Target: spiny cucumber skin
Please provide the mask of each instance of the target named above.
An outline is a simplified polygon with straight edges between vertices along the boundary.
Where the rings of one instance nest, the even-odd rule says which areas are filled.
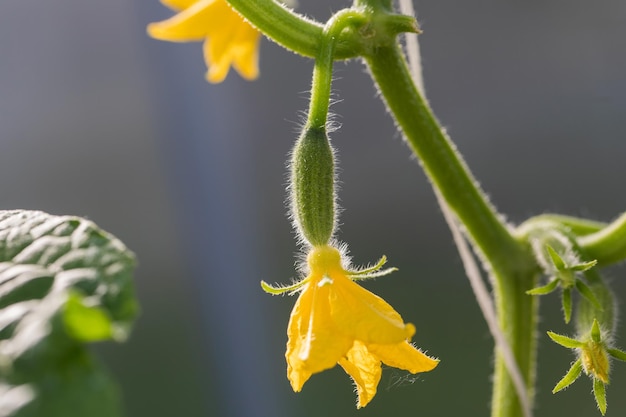
[[[319,246],[327,244],[333,236],[336,221],[335,210],[335,193],[334,152],[324,128],[305,128],[297,141],[292,155],[291,174],[292,209],[294,223],[303,240],[314,246]]]

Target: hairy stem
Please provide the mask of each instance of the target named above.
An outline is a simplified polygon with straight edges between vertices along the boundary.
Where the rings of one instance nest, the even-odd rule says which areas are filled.
[[[235,10],[243,15],[248,21],[265,35],[277,43],[290,50],[299,54],[310,57],[316,57],[319,51],[320,40],[323,36],[323,25],[302,16],[273,0],[226,0]],[[334,55],[334,59],[344,59],[358,57],[362,51],[359,37],[347,32],[342,38],[337,40]]]
[[[313,75],[310,105],[307,123],[308,127],[321,128],[326,128],[330,99],[332,80],[333,59],[337,41],[340,35],[345,28],[354,24],[365,21],[365,17],[360,13],[354,10],[348,9],[344,9],[333,16],[324,27],[323,31],[323,35],[320,39],[319,48],[316,58]]]
[[[477,185],[453,144],[445,134],[412,80],[405,61],[397,45],[380,47],[366,57],[366,61],[388,107],[405,136],[412,149],[420,159],[426,172],[434,186],[463,225],[472,241],[485,261],[492,278],[499,324],[513,353],[527,388],[527,398],[532,399],[536,353],[537,302],[535,297],[526,296],[525,291],[533,287],[536,280],[536,268],[532,256],[524,245],[518,242]],[[522,417],[530,406],[522,407],[513,381],[507,369],[505,359],[497,349],[492,406],[492,417]]]
[[[501,356],[514,385],[525,417],[532,417],[532,403],[529,392],[526,386],[524,377],[517,363],[513,350],[499,324],[493,300],[484,281],[479,267],[466,239],[463,235],[458,221],[438,191],[434,190],[443,215],[449,227],[464,267],[466,274],[484,318],[492,335],[497,349]],[[408,33],[405,35],[406,47],[406,53],[412,78],[424,100],[427,101],[423,81],[418,34]],[[400,12],[406,15],[415,16],[415,11],[411,0],[399,0]]]
[[[525,252],[477,185],[453,144],[443,132],[441,127],[414,85],[405,61],[397,45],[379,47],[372,55],[366,56],[368,67],[398,125],[402,130],[411,148],[420,159],[429,178],[464,225],[472,239],[484,256],[488,256],[492,267],[501,270],[515,270],[527,257]]]
[[[600,265],[606,265],[626,259],[626,213],[620,216],[606,227],[600,230],[595,233],[584,236],[578,239],[579,245],[591,259],[596,259]]]

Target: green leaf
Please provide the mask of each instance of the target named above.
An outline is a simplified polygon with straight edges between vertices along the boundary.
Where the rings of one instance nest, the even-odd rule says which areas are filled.
[[[584,343],[580,341],[549,331],[547,333],[552,340],[558,344],[567,348],[575,349],[584,346]]]
[[[114,339],[114,332],[111,320],[106,311],[99,307],[86,305],[86,298],[74,292],[71,292],[65,306],[63,318],[68,333],[76,339],[86,342],[98,341]]]
[[[127,335],[138,310],[131,279],[135,263],[133,254],[118,240],[89,221],[77,217],[49,215],[39,211],[0,211],[0,416],[5,417],[117,417],[122,415],[117,388],[106,373],[91,357],[85,343],[106,340],[123,340]]]
[[[582,363],[580,359],[574,362],[566,374],[556,385],[552,391],[553,394],[558,392],[572,384],[581,374],[582,370]]]
[[[75,359],[65,362],[56,372],[48,371],[37,382],[8,387],[11,396],[7,399],[1,392],[4,387],[0,386],[0,416],[25,417],[121,417],[120,393],[115,383],[96,361],[95,363],[86,350],[81,350]],[[2,414],[5,410],[9,414]]]
[[[594,378],[593,390],[595,399],[598,407],[602,415],[606,415],[607,406],[605,386],[603,382],[598,379]]]

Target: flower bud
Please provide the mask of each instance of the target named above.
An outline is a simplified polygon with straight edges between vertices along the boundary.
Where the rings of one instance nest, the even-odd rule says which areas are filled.
[[[294,225],[303,240],[314,246],[326,245],[330,240],[334,231],[336,220],[335,216],[334,163],[334,153],[324,127],[313,128],[305,127],[294,148],[291,163],[291,179],[290,183],[291,195],[291,208]]]
[[[583,368],[586,374],[598,379],[604,383],[609,383],[609,372],[610,368],[609,361],[609,355],[603,343],[599,343],[592,340],[586,343],[580,350],[580,357],[582,361]]]

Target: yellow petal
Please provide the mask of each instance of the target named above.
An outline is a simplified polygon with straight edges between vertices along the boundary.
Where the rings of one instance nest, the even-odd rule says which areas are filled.
[[[300,362],[296,360],[300,348],[302,336],[301,335],[306,333],[307,329],[307,318],[311,312],[313,293],[310,289],[310,284],[306,284],[303,289],[298,298],[291,313],[287,329],[287,333],[288,337],[286,354],[285,355],[288,365],[287,376],[295,392],[299,392],[304,384],[312,374],[301,369]],[[297,370],[293,366],[298,366]]]
[[[230,69],[231,61],[228,56],[221,56],[220,60],[214,59],[212,60],[209,58],[211,55],[210,51],[213,43],[213,38],[205,40],[203,49],[205,61],[208,69],[206,74],[206,78],[209,82],[214,83],[219,83],[223,81],[226,77]]]
[[[248,80],[252,80],[258,78],[258,42],[260,37],[260,33],[251,27],[247,26],[248,35],[252,36],[252,40],[245,39],[245,42],[236,43],[232,38],[229,43],[224,41],[221,36],[216,36],[209,39],[204,43],[205,59],[208,68],[207,77],[208,82],[219,83],[225,79],[232,65],[239,74],[244,78]],[[222,46],[227,46],[227,49],[219,49],[221,45]],[[224,42],[222,45],[218,41]]]
[[[331,319],[328,302],[330,285],[319,286],[315,281],[305,286],[292,312],[288,326],[288,339],[286,357],[288,365],[288,377],[294,390],[298,392],[311,375],[333,367],[345,355],[352,345],[352,341],[338,332]]]
[[[359,341],[355,341],[353,346],[347,354],[346,357],[341,359],[339,363],[342,367],[351,377],[356,385],[358,395],[357,408],[365,407],[373,398],[377,391],[377,386],[380,380],[382,374],[381,361],[376,357],[368,352],[367,347]]]
[[[222,27],[222,20],[226,17],[238,16],[234,13],[223,0],[200,0],[171,18],[161,22],[149,24],[147,29],[150,36],[157,39],[182,42],[185,41],[196,41],[204,39],[212,32],[228,30],[227,28]]]
[[[174,10],[180,11],[192,6],[193,4],[198,2],[198,0],[161,0],[161,3],[170,8]],[[212,0],[215,1],[221,1],[219,0]]]
[[[258,52],[260,33],[230,9],[228,13],[221,13],[223,17],[219,24],[222,30],[212,32],[210,37],[205,44],[204,51],[205,60],[208,68],[207,79],[211,82],[221,82],[227,75],[231,65],[246,79],[251,80],[258,77]]]
[[[232,65],[245,79],[252,80],[258,76],[258,52],[260,33],[231,8],[225,0],[162,0],[163,3],[181,12],[171,18],[164,21],[150,24],[147,29],[150,36],[158,39],[179,42],[205,40],[204,47],[204,55],[208,70],[207,78],[210,82],[217,83],[224,80]]]
[[[228,54],[236,42],[235,36],[238,26],[247,25],[238,15],[231,11],[228,13],[221,13],[221,19],[219,23],[217,23],[221,29],[212,31],[210,39],[210,47],[204,51],[209,53],[205,57],[211,62],[219,62],[224,55]]]
[[[247,24],[240,27],[237,34],[238,43],[234,51],[234,55],[233,66],[241,76],[248,80],[252,80],[257,78],[259,73],[258,66],[258,53],[260,37],[260,32]]]
[[[404,323],[400,315],[387,303],[383,299],[359,286],[344,275],[332,276],[334,283],[330,295],[331,316],[339,329],[347,335],[366,343],[390,344],[398,343],[410,338],[416,330],[412,325]]]
[[[218,23],[222,29],[218,31],[214,31],[204,44],[204,57],[208,69],[207,78],[209,81],[214,83],[221,82],[227,75],[234,58],[234,53],[236,46],[235,34],[238,26],[248,25],[237,15],[231,11],[228,13],[224,13],[222,21]]]
[[[370,353],[376,356],[384,363],[389,366],[401,369],[406,370],[412,373],[426,372],[435,368],[440,363],[438,359],[431,358],[423,353],[410,343],[406,342],[396,344],[388,345],[371,344],[367,346]]]

